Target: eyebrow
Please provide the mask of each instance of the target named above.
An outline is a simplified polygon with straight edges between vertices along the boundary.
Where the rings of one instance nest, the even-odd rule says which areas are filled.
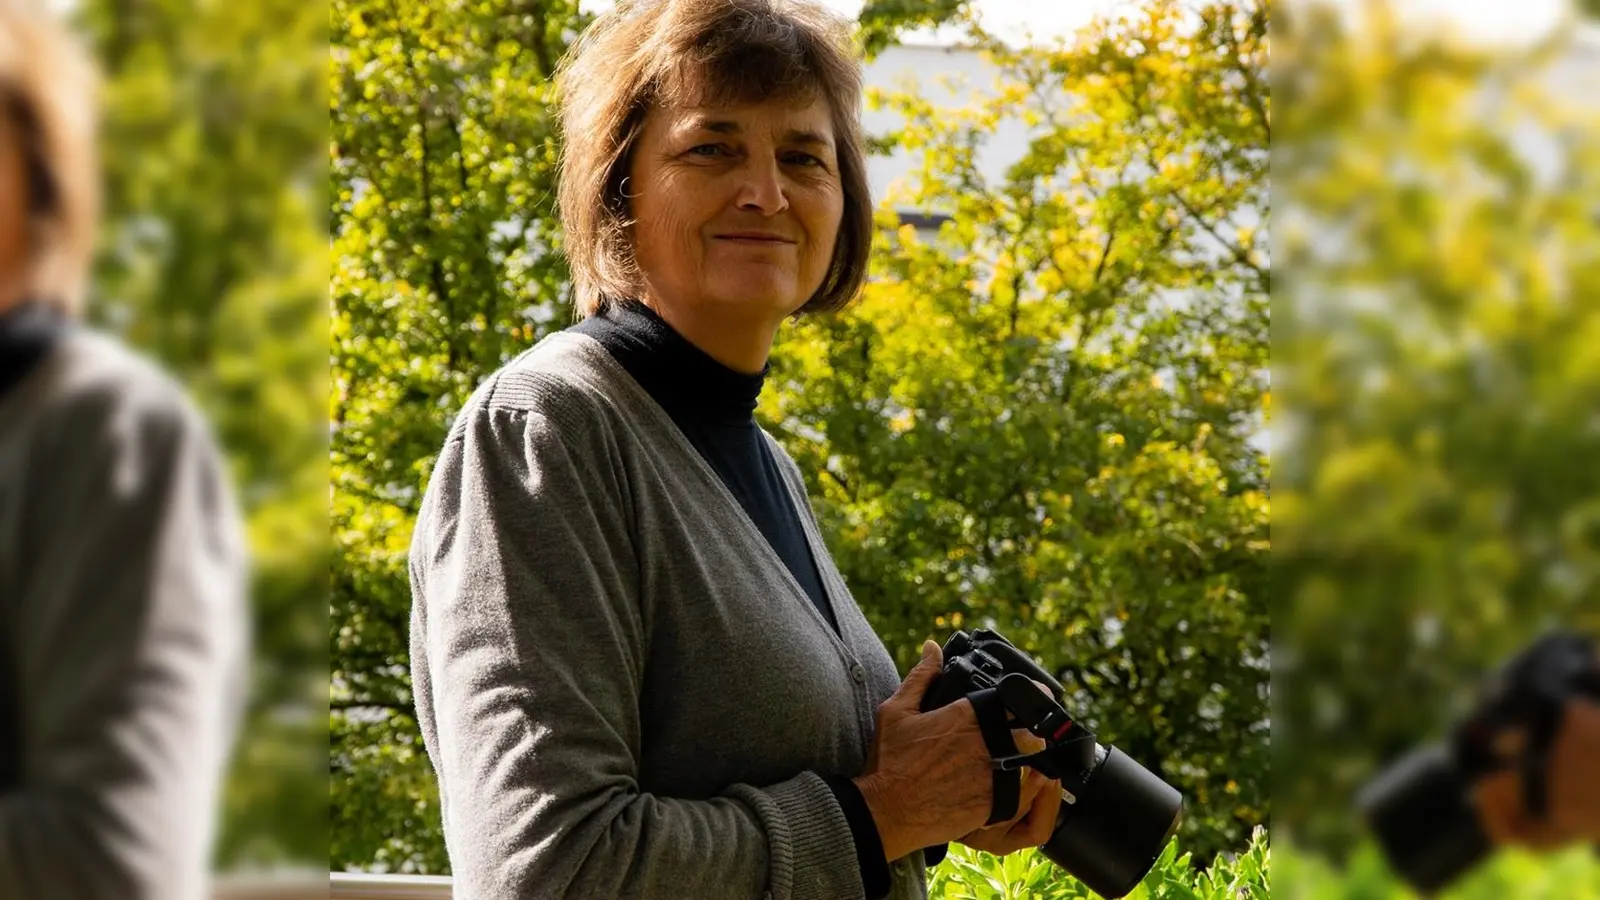
[[[796,145],[819,147],[831,150],[833,146],[832,142],[818,132],[804,129],[792,129],[784,134],[784,143]],[[701,130],[722,134],[737,135],[742,133],[741,127],[736,121],[705,118],[696,118],[689,121],[688,126],[690,130]]]

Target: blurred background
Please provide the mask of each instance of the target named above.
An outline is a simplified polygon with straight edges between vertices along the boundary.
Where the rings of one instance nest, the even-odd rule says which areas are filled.
[[[880,229],[871,285],[850,312],[783,331],[759,415],[804,467],[832,552],[903,672],[923,638],[990,624],[1061,674],[1077,713],[1186,794],[1190,813],[1178,840],[1195,865],[1228,870],[1270,821],[1278,894],[1289,898],[1404,897],[1349,810],[1356,788],[1392,757],[1440,734],[1466,707],[1481,674],[1554,624],[1600,631],[1600,231],[1600,40],[1583,4],[1281,1],[1256,3],[1161,0],[1024,6],[1003,0],[839,1],[867,47]],[[512,355],[572,320],[553,202],[556,150],[546,74],[600,5],[536,0],[467,2],[52,0],[92,43],[105,75],[108,209],[91,316],[179,372],[217,424],[251,521],[258,652],[253,710],[231,780],[217,864],[229,871],[303,864],[343,871],[447,874],[433,783],[410,710],[405,555],[416,504],[451,417],[475,385]],[[1507,853],[1452,896],[1600,898],[1600,865],[1579,851],[1543,857]],[[1269,544],[1269,482],[1277,494],[1276,547]]]
[[[804,469],[827,541],[856,598],[904,673],[926,638],[991,625],[1063,676],[1072,709],[1115,744],[1184,791],[1190,807],[1178,842],[1199,866],[1244,852],[1268,814],[1267,247],[1268,84],[1266,7],[1255,2],[1029,3],[878,0],[833,7],[858,21],[872,93],[864,114],[877,151],[869,175],[880,210],[871,283],[850,311],[781,331],[758,415]],[[340,872],[448,874],[434,783],[411,710],[406,554],[418,501],[452,417],[476,385],[513,355],[573,320],[554,204],[557,149],[548,73],[599,7],[556,0],[417,3],[335,0],[332,13],[333,509],[331,868]]]
[[[1440,737],[1469,708],[1484,674],[1551,627],[1600,633],[1600,266],[1600,39],[1595,4],[1394,2],[1291,3],[1274,5],[1272,87],[1280,112],[1273,144],[1272,441],[1274,477],[1272,628],[1274,886],[1283,897],[1401,897],[1350,809],[1358,787],[1398,755]],[[1505,854],[1455,887],[1452,897],[1600,898],[1600,871],[1591,852],[1576,850],[1547,856]]]
[[[215,865],[233,875],[260,869],[322,869],[328,843],[326,766],[328,541],[326,221],[326,8],[288,0],[52,0],[44,5],[66,18],[92,51],[102,76],[102,145],[106,210],[87,309],[89,320],[154,358],[180,378],[217,430],[247,519],[254,570],[252,698],[229,779]]]

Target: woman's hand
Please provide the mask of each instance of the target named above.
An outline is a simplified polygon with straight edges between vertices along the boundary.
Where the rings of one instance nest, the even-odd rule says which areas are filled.
[[[1491,839],[1497,844],[1515,844],[1537,849],[1551,849],[1576,841],[1600,841],[1600,704],[1580,699],[1569,704],[1550,756],[1549,767],[1548,816],[1543,820],[1535,819],[1525,808],[1521,773],[1515,770],[1502,771],[1486,781],[1478,790],[1478,802],[1482,821]]]
[[[993,776],[991,757],[969,700],[964,698],[927,714],[920,711],[921,699],[942,666],[942,651],[936,642],[927,641],[921,658],[894,695],[879,706],[877,729],[864,773],[854,780],[873,815],[889,862],[918,849],[960,839],[982,849],[1005,847],[1045,828],[1044,805],[1053,803],[1047,814],[1052,828],[1060,800],[1058,786],[1053,800],[1039,800],[1050,780],[1035,777],[1025,778],[1016,819],[984,828],[991,811]],[[1033,752],[1043,748],[1043,741],[1020,729],[1012,731],[1020,751]],[[1046,829],[1035,845],[1050,836]]]
[[[876,731],[865,771],[855,780],[876,823],[887,860],[892,862],[919,848],[952,841],[983,826],[990,813],[992,789],[991,758],[970,702],[965,698],[925,714],[919,710],[923,696],[942,666],[942,649],[931,640],[924,643],[922,658],[893,695],[879,706]]]
[[[1017,814],[1009,820],[979,829],[958,839],[961,844],[1000,856],[1023,849],[1042,845],[1053,834],[1062,801],[1061,787],[1059,779],[1051,779],[1035,769],[1027,768],[1024,773]],[[1020,753],[1033,754],[1045,750],[1046,742],[1025,729],[1012,729],[1013,740]],[[1053,698],[1048,687],[1035,681],[1040,690]]]
[[[1060,781],[1051,779],[1031,768],[1026,770],[1017,816],[1008,821],[980,829],[960,838],[959,842],[975,849],[1002,856],[1023,849],[1040,846],[1050,839],[1054,831],[1062,800]],[[1034,738],[1040,746],[1032,750],[1019,744],[1019,748],[1031,753],[1041,749],[1044,741]]]

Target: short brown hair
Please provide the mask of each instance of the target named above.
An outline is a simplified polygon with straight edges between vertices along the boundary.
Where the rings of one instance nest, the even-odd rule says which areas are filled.
[[[28,2],[0,0],[0,115],[6,115],[21,138],[38,245],[30,249],[36,299],[58,305],[73,315],[80,311],[93,257],[99,206],[98,164],[95,148],[98,79],[86,53],[74,37],[52,15]]]
[[[872,213],[860,119],[862,77],[848,22],[809,0],[621,0],[577,38],[555,73],[563,140],[558,201],[578,313],[587,318],[619,300],[636,296],[641,282],[631,248],[629,208],[622,185],[647,112],[658,104],[727,105],[776,99],[804,103],[821,96],[830,106],[844,198],[843,217],[828,272],[817,292],[799,309],[804,313],[835,310],[849,303],[865,281],[872,236]]]

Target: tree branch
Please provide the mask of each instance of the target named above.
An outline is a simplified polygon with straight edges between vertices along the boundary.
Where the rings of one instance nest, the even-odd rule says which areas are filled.
[[[523,0],[511,6],[510,15],[520,21],[527,17],[533,20],[533,25],[523,32],[521,45],[532,51],[538,64],[541,78],[549,78],[553,72],[554,67],[550,54],[546,32],[548,28],[548,14],[543,3],[536,0]]]
[[[1231,27],[1226,29],[1229,35],[1229,41],[1234,57],[1239,63],[1239,71],[1246,83],[1245,101],[1254,113],[1263,131],[1263,137],[1268,146],[1271,141],[1271,131],[1269,114],[1263,103],[1260,81],[1253,66],[1239,55],[1240,49]]]
[[[484,219],[479,217],[480,227],[475,237],[481,256],[483,276],[486,282],[484,307],[485,329],[493,335],[495,319],[498,314],[501,298],[499,274],[493,262],[489,227]],[[466,159],[467,153],[465,149],[460,123],[455,116],[445,116],[445,123],[455,141],[459,192],[463,195],[468,195],[471,175]],[[487,354],[499,354],[498,340],[482,341],[483,352]],[[476,361],[485,369],[493,368],[499,361],[494,358],[483,358]]]
[[[430,149],[428,138],[427,87],[417,72],[410,52],[403,52],[406,68],[416,93],[416,124],[418,128],[421,154],[419,183],[422,209],[421,226],[430,284],[437,298],[444,304],[449,322],[445,339],[448,365],[452,371],[458,371],[457,330],[458,318],[453,295],[448,290],[445,283],[442,262],[436,252],[432,202],[433,198],[430,168]]]
[[[848,480],[842,475],[833,471],[825,466],[823,466],[820,471],[836,482],[846,493],[849,497],[852,503],[856,502],[857,498],[855,490]]]
[[[393,701],[362,700],[351,699],[347,700],[330,700],[329,706],[330,712],[342,712],[359,709],[385,710],[410,716],[415,714],[415,707],[411,704],[405,704]]]
[[[1230,252],[1238,263],[1252,271],[1264,282],[1268,278],[1266,271],[1252,261],[1240,247],[1224,239],[1202,215],[1199,211],[1195,210],[1177,190],[1173,189],[1168,193],[1198,225]]]

